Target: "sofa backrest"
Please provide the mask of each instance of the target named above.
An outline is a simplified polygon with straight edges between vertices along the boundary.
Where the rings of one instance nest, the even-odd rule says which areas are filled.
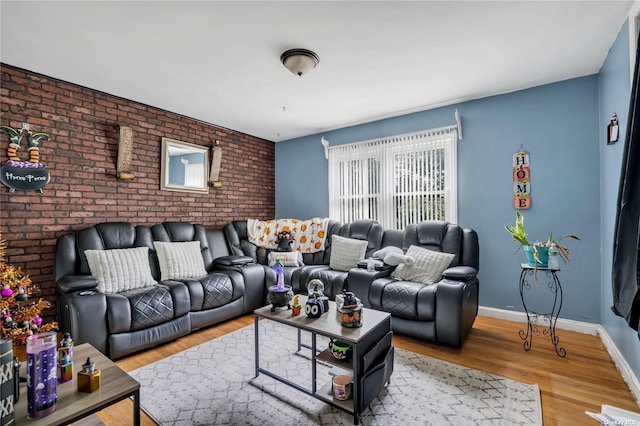
[[[401,248],[402,250],[403,246],[404,230],[388,229],[383,232],[382,242],[381,247],[387,247],[391,246]]]
[[[403,234],[402,248],[405,252],[411,245],[415,245],[435,251],[451,253],[455,256],[450,266],[466,265],[479,269],[479,254],[477,234],[472,230],[462,228],[458,225],[443,221],[424,221],[417,224],[410,224],[405,227]]]
[[[349,223],[342,224],[336,235],[348,238],[368,241],[367,249],[365,253],[365,258],[371,257],[373,253],[381,248],[384,231],[382,227],[376,220],[365,219],[361,220],[357,220]],[[327,265],[329,262],[329,257],[327,257]],[[330,257],[330,249],[328,255]]]
[[[167,242],[183,242],[198,241],[200,244],[200,248],[203,258],[206,270],[210,272],[213,267],[213,257],[209,245],[209,241],[207,237],[207,233],[203,225],[199,224],[194,224],[186,222],[165,222],[155,225],[151,228],[154,241]]]
[[[123,249],[137,247],[148,247],[152,273],[156,279],[159,274],[151,230],[148,226],[136,226],[127,222],[111,222],[98,224],[61,237],[57,240],[54,267],[54,277],[56,281],[66,275],[76,275],[81,274],[90,275],[91,273],[84,251],[91,250]]]
[[[98,250],[121,249],[137,247],[149,247],[149,260],[152,274],[157,281],[160,276],[160,271],[153,241],[174,242],[199,241],[206,270],[210,271],[213,267],[213,258],[229,255],[227,244],[222,230],[212,231],[206,231],[202,225],[183,222],[164,222],[151,227],[140,225],[136,226],[127,222],[109,222],[95,225],[61,237],[57,240],[54,267],[54,277],[56,281],[66,275],[90,275],[91,273],[84,251],[88,249]]]

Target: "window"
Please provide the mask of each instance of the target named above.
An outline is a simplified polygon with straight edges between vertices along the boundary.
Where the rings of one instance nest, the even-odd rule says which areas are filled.
[[[376,220],[388,229],[402,229],[408,224],[428,220],[445,220],[457,224],[457,168],[456,152],[457,134],[454,126],[356,143],[329,147],[329,216],[344,222],[367,218]]]

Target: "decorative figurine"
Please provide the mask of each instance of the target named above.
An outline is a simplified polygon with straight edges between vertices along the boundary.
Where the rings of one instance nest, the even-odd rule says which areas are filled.
[[[322,301],[314,294],[309,297],[305,306],[305,312],[308,318],[320,318],[324,312],[324,305]]]
[[[338,310],[340,314],[340,320],[343,327],[352,328],[357,328],[362,326],[362,310],[363,306],[359,299],[355,296],[353,292],[344,292],[344,302],[342,307]]]
[[[295,295],[293,299],[292,310],[292,316],[297,316],[300,314],[301,310],[301,306],[299,302],[299,296],[297,295]]]
[[[60,343],[60,347],[58,350],[58,380],[61,384],[72,380],[73,376],[73,340],[68,332],[63,334],[63,338]]]
[[[287,309],[291,309],[290,303],[294,296],[291,286],[284,285],[284,269],[279,259],[277,259],[273,268],[277,276],[277,284],[269,287],[267,295],[267,302],[272,305],[271,312],[273,312],[279,307],[286,307]]]
[[[276,249],[277,252],[292,252],[291,244],[294,240],[290,232],[286,231],[282,231],[277,234],[277,239],[276,241],[278,245]]]
[[[313,279],[308,282],[307,289],[309,297],[314,297],[319,300],[323,305],[323,309],[324,307],[323,313],[329,311],[329,298],[324,295],[324,288],[325,288],[324,284],[321,280],[317,279]]]
[[[82,370],[77,374],[78,391],[81,392],[91,393],[99,389],[100,385],[100,370],[95,370],[95,363],[88,357],[86,361],[82,366]]]

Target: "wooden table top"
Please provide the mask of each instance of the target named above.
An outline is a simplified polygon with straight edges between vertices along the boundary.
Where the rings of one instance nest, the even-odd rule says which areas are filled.
[[[271,305],[265,306],[254,311],[254,315],[276,321],[298,328],[308,331],[317,333],[351,343],[357,343],[365,336],[381,323],[390,318],[389,313],[371,309],[363,308],[362,313],[362,326],[358,328],[351,328],[343,327],[338,317],[337,307],[335,301],[329,301],[329,311],[324,313],[320,318],[308,318],[304,312],[304,306],[308,297],[300,294],[300,302],[302,306],[302,312],[296,316],[292,316],[292,310],[284,308],[277,308],[275,312],[271,312]]]
[[[131,395],[140,388],[139,383],[120,368],[108,358],[89,344],[85,343],[74,347],[73,359],[74,363],[73,380],[57,385],[57,401],[55,411],[49,415],[38,419],[28,419],[27,414],[27,390],[26,382],[20,385],[20,400],[15,406],[15,424],[20,425],[42,425],[65,424],[81,415],[89,414]],[[95,362],[95,368],[101,371],[101,385],[99,389],[92,393],[77,392],[77,374],[82,368],[88,356]],[[26,377],[26,362],[22,362],[20,373],[21,377]]]

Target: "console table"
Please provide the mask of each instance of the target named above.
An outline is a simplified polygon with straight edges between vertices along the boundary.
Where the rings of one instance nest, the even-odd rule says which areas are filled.
[[[362,313],[363,325],[359,328],[344,328],[337,317],[337,308],[335,302],[329,301],[329,311],[316,319],[309,318],[302,314],[293,317],[290,310],[277,310],[272,313],[270,305],[254,310],[255,338],[255,377],[262,373],[333,406],[353,415],[354,424],[358,424],[360,415],[388,382],[393,369],[394,349],[392,344],[391,318],[389,313],[365,308]],[[274,373],[260,366],[259,339],[259,318],[264,318],[291,326],[297,329],[298,341],[297,347],[298,351],[303,347],[309,347],[301,344],[301,330],[311,332],[311,371],[312,375],[311,390]],[[331,377],[326,377],[326,383],[317,387],[316,362],[323,362],[349,371],[353,373],[352,398],[347,400],[338,400],[333,397]],[[350,343],[353,351],[351,361],[341,361],[334,358],[328,349],[318,350],[316,343],[317,335],[323,336]],[[301,295],[301,302],[304,306],[307,297]]]
[[[537,323],[538,317],[549,323],[547,328],[546,326],[542,331],[543,336],[549,336],[557,355],[563,358],[567,355],[564,348],[559,346],[559,339],[556,333],[556,323],[562,306],[563,298],[562,288],[556,273],[561,270],[544,267],[535,267],[531,266],[526,263],[522,263],[519,287],[522,303],[527,316],[527,326],[526,330],[520,330],[519,335],[523,341],[523,347],[527,352],[531,347],[533,334],[539,335],[540,333]],[[545,281],[546,285],[553,297],[551,310],[546,312],[538,312],[528,308],[525,299],[525,293],[543,285],[540,281]]]

